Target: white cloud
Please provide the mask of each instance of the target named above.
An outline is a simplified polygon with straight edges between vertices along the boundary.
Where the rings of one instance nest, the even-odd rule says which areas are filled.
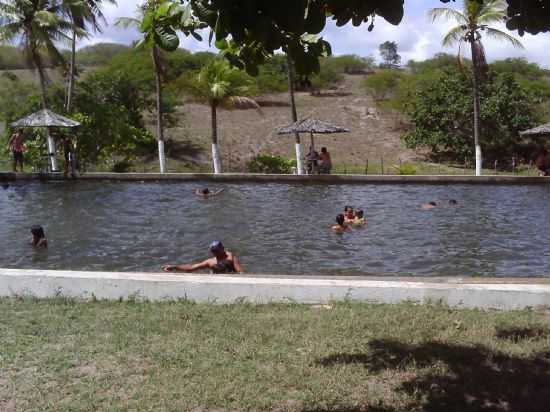
[[[442,48],[441,43],[442,36],[453,24],[442,22],[431,23],[427,16],[427,11],[433,7],[448,6],[437,0],[406,0],[405,16],[400,26],[393,26],[381,18],[376,19],[374,31],[368,32],[366,24],[357,28],[350,25],[338,28],[330,21],[322,35],[333,45],[333,54],[356,54],[364,56],[372,55],[378,57],[378,45],[387,40],[397,41],[404,63],[410,59],[422,60],[430,57],[439,52],[456,53],[458,48]],[[525,50],[518,50],[507,44],[496,42],[490,39],[484,41],[488,58],[491,61],[508,57],[524,57],[545,67],[550,68],[550,55],[546,49],[550,43],[550,34],[541,34],[536,36],[526,35],[520,39],[525,46]],[[80,46],[101,42],[114,42],[128,44],[140,38],[137,30],[124,30],[114,27],[112,24],[116,18],[135,15],[138,0],[118,0],[118,6],[106,5],[103,10],[109,24],[102,32],[81,43]],[[199,42],[191,38],[182,40],[182,47],[195,51],[214,50],[208,46],[207,41]]]

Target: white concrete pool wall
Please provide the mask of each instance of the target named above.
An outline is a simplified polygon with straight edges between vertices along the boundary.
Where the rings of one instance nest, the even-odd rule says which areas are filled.
[[[550,184],[550,177],[486,175],[482,176],[460,175],[410,175],[406,176],[394,175],[315,175],[311,176],[225,173],[216,175],[212,174],[190,173],[86,173],[79,176],[77,180],[116,181],[137,181],[192,182],[197,181],[228,182],[235,183],[242,182],[252,183],[256,182],[281,183],[354,184],[492,184],[512,184],[516,185],[529,184]],[[66,180],[61,173],[42,174],[38,173],[12,173],[0,172],[0,181],[56,180]]]
[[[407,301],[422,303],[440,303],[453,307],[509,310],[543,306],[550,306],[550,281],[545,279],[512,279],[414,278],[349,278],[304,276],[296,277],[259,275],[233,276],[155,274],[151,273],[128,273],[0,269],[0,297],[23,296],[41,298],[66,297],[88,300],[93,298],[112,300],[138,298],[152,301],[186,299],[197,302],[220,303],[250,302],[254,303],[291,302],[310,304],[324,304],[336,301],[355,301],[373,303],[395,303]]]

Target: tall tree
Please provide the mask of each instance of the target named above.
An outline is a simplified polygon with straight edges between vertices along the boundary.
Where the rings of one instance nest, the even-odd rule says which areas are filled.
[[[62,3],[63,10],[70,20],[73,26],[71,34],[71,51],[68,78],[65,106],[66,111],[70,113],[72,109],[72,103],[74,91],[76,68],[76,42],[78,37],[83,37],[87,36],[89,30],[96,32],[101,32],[101,27],[100,23],[105,22],[105,19],[101,9],[104,0],[63,0]],[[116,0],[105,0],[105,2],[112,4],[116,4]]]
[[[212,141],[212,157],[214,173],[218,174],[222,172],[220,153],[218,143],[218,131],[217,112],[218,108],[235,109],[255,109],[260,110],[260,107],[256,101],[247,96],[251,93],[252,81],[242,72],[233,68],[224,60],[215,60],[203,67],[194,81],[189,84],[188,91],[196,98],[200,101],[207,103],[211,109]]]
[[[61,4],[53,0],[0,0],[0,42],[15,42],[19,41],[28,59],[36,70],[38,74],[41,91],[41,102],[44,109],[48,108],[48,98],[47,91],[48,79],[45,71],[42,51],[45,50],[52,64],[63,64],[64,60],[56,45],[57,43],[69,40],[67,34],[72,28],[72,24],[63,18]],[[47,133],[48,147],[52,170],[57,170],[57,163],[55,157],[55,143],[52,137]]]
[[[193,18],[190,5],[184,6],[175,0],[150,0],[139,7],[139,18],[119,18],[114,24],[126,28],[132,26],[138,28],[143,37],[136,47],[147,47],[151,48],[151,54],[155,75],[157,118],[157,134],[160,170],[161,174],[166,172],[166,163],[164,145],[163,111],[162,96],[162,85],[163,65],[161,49],[170,52],[176,50],[180,42],[176,31],[182,31],[186,36],[191,35],[200,40],[200,36],[195,31],[203,26]]]
[[[480,143],[480,84],[486,71],[487,65],[484,48],[481,41],[483,32],[486,37],[507,42],[518,48],[524,47],[519,41],[510,35],[490,25],[504,21],[506,14],[506,3],[502,0],[464,0],[463,12],[452,8],[435,8],[429,11],[429,15],[434,21],[440,18],[456,22],[458,25],[452,28],[443,38],[443,46],[450,46],[459,43],[459,55],[463,43],[469,43],[472,57],[472,77],[474,108],[474,136],[476,171],[477,176],[481,175],[482,167],[482,153]]]
[[[398,43],[391,41],[387,41],[379,45],[379,51],[382,58],[384,60],[383,67],[388,68],[398,68],[401,63],[401,57],[398,53]]]

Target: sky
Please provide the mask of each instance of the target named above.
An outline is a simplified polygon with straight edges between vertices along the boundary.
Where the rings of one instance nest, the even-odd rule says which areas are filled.
[[[432,57],[435,53],[444,52],[455,54],[459,51],[457,47],[442,48],[441,43],[442,36],[452,27],[452,23],[441,21],[433,22],[426,16],[429,8],[449,6],[458,8],[462,2],[444,4],[438,0],[405,0],[405,17],[399,26],[393,26],[380,17],[375,22],[374,30],[369,33],[366,25],[356,28],[349,24],[343,27],[337,27],[331,21],[321,35],[331,43],[334,55],[353,54],[364,56],[373,56],[379,61],[378,46],[387,40],[397,42],[403,63],[409,60],[422,60]],[[508,44],[485,38],[484,43],[488,60],[492,61],[512,57],[523,57],[544,67],[550,69],[550,55],[546,48],[550,47],[550,33],[533,36],[527,34],[520,38],[515,32],[509,32],[522,42],[525,49],[516,49]],[[127,44],[139,38],[139,33],[134,29],[123,30],[113,26],[112,22],[119,17],[134,15],[139,0],[118,0],[118,6],[106,5],[104,11],[108,24],[103,31],[82,42],[80,47],[101,42],[111,42]],[[191,38],[182,40],[182,47],[193,51],[216,50],[209,47],[207,41],[199,42]],[[503,23],[499,28],[506,30]]]

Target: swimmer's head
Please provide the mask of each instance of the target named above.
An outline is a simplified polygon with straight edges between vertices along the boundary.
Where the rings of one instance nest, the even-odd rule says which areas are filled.
[[[450,199],[449,202],[450,205],[456,205],[459,203],[454,199]]]
[[[38,225],[35,225],[31,227],[31,232],[34,238],[38,240],[45,238],[45,234],[43,229],[42,227]]]
[[[345,206],[344,208],[344,212],[349,212],[347,211],[351,209],[352,210],[354,209],[350,206]]]
[[[205,188],[201,190],[201,193],[205,195],[208,195],[210,192],[208,188]]]
[[[357,218],[362,219],[364,215],[364,211],[362,210],[357,210],[356,215]]]
[[[345,218],[343,214],[338,214],[336,217],[336,221],[338,225],[343,226],[345,221]]]
[[[435,207],[436,205],[437,207],[437,203],[434,201],[430,201],[428,204]]]
[[[210,251],[215,255],[217,255],[223,253],[225,249],[221,241],[213,241],[210,245]]]

